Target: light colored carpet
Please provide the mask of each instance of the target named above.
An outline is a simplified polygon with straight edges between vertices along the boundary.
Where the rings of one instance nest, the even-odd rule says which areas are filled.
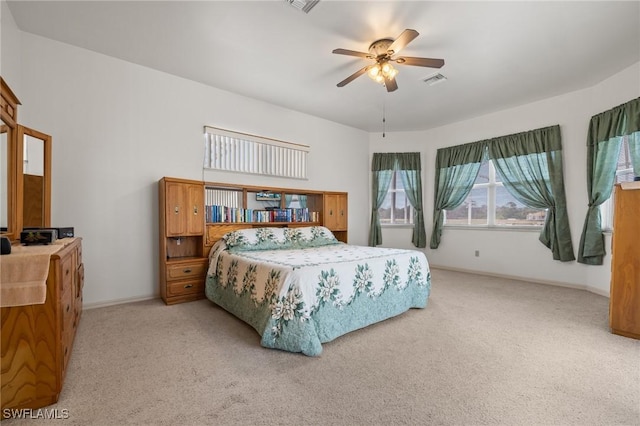
[[[48,422],[67,425],[114,425],[119,424],[172,425],[267,425],[373,425],[418,424],[451,425],[640,425],[640,342],[608,333],[608,298],[584,291],[433,269],[432,293],[428,306],[344,336],[324,345],[322,356],[314,358],[260,347],[256,331],[206,300],[171,306],[156,300],[88,310],[83,313],[63,392],[58,403],[48,408],[68,409],[69,419]],[[47,424],[47,420],[7,420],[2,424]]]

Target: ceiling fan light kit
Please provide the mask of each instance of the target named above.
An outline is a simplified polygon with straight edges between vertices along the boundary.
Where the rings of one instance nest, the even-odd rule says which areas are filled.
[[[395,77],[399,73],[393,66],[391,62],[396,62],[396,64],[436,68],[441,68],[444,64],[444,60],[440,59],[409,57],[392,57],[420,34],[414,29],[407,29],[395,40],[387,38],[377,40],[370,44],[368,53],[349,50],[347,49],[334,49],[332,53],[359,57],[372,60],[375,60],[375,64],[366,66],[355,72],[344,80],[336,85],[341,88],[366,72],[371,79],[384,85],[389,93],[398,89]]]
[[[383,62],[377,63],[370,68],[367,74],[373,80],[379,83],[384,84],[386,79],[394,79],[398,72],[387,60]]]

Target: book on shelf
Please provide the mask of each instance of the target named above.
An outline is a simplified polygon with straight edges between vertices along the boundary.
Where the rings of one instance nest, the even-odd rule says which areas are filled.
[[[278,208],[264,209],[265,210],[231,207],[220,205],[207,205],[205,218],[207,223],[257,223],[280,222],[319,222],[319,212],[315,211],[309,211],[308,208],[288,208],[282,209]]]

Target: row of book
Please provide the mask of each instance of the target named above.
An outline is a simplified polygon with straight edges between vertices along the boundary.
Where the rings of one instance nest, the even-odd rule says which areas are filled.
[[[205,207],[206,213],[206,223],[230,223],[245,222],[249,223],[262,222],[319,222],[319,212],[315,211],[309,211],[308,208],[298,208],[270,209],[266,210],[238,208],[230,207],[219,205],[209,205]]]

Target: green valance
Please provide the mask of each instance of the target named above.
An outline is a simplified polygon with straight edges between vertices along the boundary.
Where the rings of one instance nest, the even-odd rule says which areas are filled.
[[[482,142],[471,143],[465,144],[442,148],[437,150],[436,163],[436,169],[439,170],[444,168],[468,164],[475,163],[482,163],[486,150],[486,143]]]
[[[489,158],[504,158],[557,151],[562,151],[561,135],[559,125],[556,125],[529,131],[495,138],[484,141],[489,149]]]
[[[601,142],[609,140],[616,137],[627,135],[640,131],[640,98],[636,98],[612,109],[593,116],[590,121],[587,145],[595,145]]]
[[[385,170],[410,170],[421,171],[420,152],[410,152],[408,153],[373,153],[372,170],[373,172]]]

